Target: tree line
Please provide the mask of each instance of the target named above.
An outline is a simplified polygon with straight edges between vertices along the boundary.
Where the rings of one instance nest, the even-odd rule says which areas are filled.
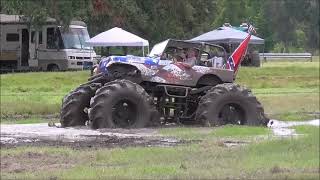
[[[319,54],[319,0],[2,0],[1,5],[1,13],[24,15],[30,17],[32,26],[36,27],[41,25],[45,21],[46,17],[52,17],[57,19],[58,23],[65,26],[72,20],[82,20],[87,24],[89,33],[92,36],[116,26],[122,28],[138,35],[150,41],[151,45],[169,38],[182,39],[189,39],[217,28],[227,22],[234,26],[238,26],[243,22],[250,22],[257,28],[257,36],[265,38],[265,52],[311,52],[317,55]]]

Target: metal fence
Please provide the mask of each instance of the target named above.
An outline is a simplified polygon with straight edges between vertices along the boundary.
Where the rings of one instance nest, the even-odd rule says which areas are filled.
[[[310,61],[312,61],[312,54],[310,53],[259,53],[260,59],[265,61],[270,60],[277,60],[281,59],[292,60],[302,59],[306,59]]]

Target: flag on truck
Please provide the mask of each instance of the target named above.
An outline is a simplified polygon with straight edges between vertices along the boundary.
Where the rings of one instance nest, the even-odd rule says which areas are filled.
[[[251,33],[249,33],[249,34],[240,44],[237,48],[228,59],[227,62],[227,67],[229,70],[233,70],[235,72],[237,71],[238,67],[240,64],[242,60],[246,54],[249,42],[251,37]]]
[[[249,25],[249,26],[246,31],[247,31],[248,35],[240,44],[237,48],[231,55],[228,59],[226,63],[227,69],[232,70],[236,73],[237,69],[247,52],[249,42],[252,34],[256,34],[255,28],[251,25]]]

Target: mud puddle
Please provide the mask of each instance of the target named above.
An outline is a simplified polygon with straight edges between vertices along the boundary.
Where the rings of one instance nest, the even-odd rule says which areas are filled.
[[[6,124],[0,125],[1,134],[0,141],[1,148],[10,148],[20,146],[68,146],[76,149],[85,148],[96,148],[105,147],[110,148],[117,147],[140,146],[154,146],[167,147],[176,146],[182,144],[200,142],[200,140],[183,140],[172,137],[168,138],[163,136],[158,133],[157,129],[148,128],[136,129],[105,129],[93,130],[86,126],[66,128],[49,127],[47,123],[41,123],[37,124]],[[296,136],[298,135],[292,127],[300,125],[307,125],[320,126],[320,120],[318,119],[308,121],[299,121],[290,122],[275,120],[270,120],[267,127],[271,128],[274,135],[280,137]],[[230,147],[247,144],[247,142],[226,142],[222,144],[227,147]]]
[[[139,146],[156,146],[167,147],[194,142],[190,141],[164,137],[158,134],[156,129],[106,129],[93,130],[85,126],[68,128],[48,127],[48,124],[44,123],[39,124],[25,124],[5,125],[1,125],[1,137],[0,139],[1,147],[10,148],[12,147],[29,145],[36,146],[68,146],[76,149],[85,148],[116,147]]]
[[[318,119],[306,121],[285,121],[275,120],[273,119],[269,121],[267,126],[272,129],[274,135],[277,136],[283,137],[288,136],[296,136],[300,135],[296,133],[295,129],[294,129],[291,127],[303,125],[318,126],[319,128],[320,124],[320,120]]]

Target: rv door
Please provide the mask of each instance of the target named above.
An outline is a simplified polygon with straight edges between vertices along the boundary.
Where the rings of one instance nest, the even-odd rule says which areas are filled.
[[[27,28],[23,28],[25,29],[22,29],[22,33],[21,48],[21,66],[29,67],[27,66],[29,66],[28,62],[29,58],[29,41],[30,37],[29,34],[29,30]]]
[[[30,36],[31,37],[30,39],[29,54],[30,52],[29,62],[29,66],[32,67],[38,67],[38,60],[37,51],[40,43],[41,45],[42,43],[42,31],[38,31],[32,30]]]

